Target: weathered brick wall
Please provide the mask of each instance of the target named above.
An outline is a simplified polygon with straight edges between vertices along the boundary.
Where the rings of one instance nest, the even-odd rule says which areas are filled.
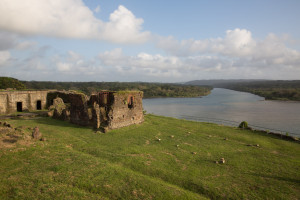
[[[47,107],[46,103],[46,99],[48,91],[1,91],[0,94],[0,114],[8,114],[12,113],[17,112],[17,102],[22,102],[22,110],[31,110],[29,111],[37,110],[37,101],[41,101],[41,109],[45,109]]]
[[[143,110],[142,102],[143,92],[115,92],[117,93],[113,93],[113,102],[108,111],[108,128],[110,129],[114,129],[134,124],[138,124],[143,122],[144,121]]]

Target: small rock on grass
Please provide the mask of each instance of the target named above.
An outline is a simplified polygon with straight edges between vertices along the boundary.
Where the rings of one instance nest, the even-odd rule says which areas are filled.
[[[219,161],[215,161],[216,164],[220,164],[218,163],[223,164],[225,163],[225,159],[223,158],[222,157]]]
[[[42,134],[40,132],[38,127],[36,127],[33,129],[32,136],[34,139],[41,139],[42,138]]]
[[[259,144],[251,145],[253,144],[248,144],[245,146],[247,146],[260,147],[260,145]]]

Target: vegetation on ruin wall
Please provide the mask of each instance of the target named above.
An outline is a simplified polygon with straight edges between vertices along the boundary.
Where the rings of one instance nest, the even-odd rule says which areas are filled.
[[[268,100],[285,100],[300,101],[300,80],[297,80],[293,81],[256,81],[254,82],[236,83],[220,85],[222,87],[234,90],[247,92],[255,94],[264,97]]]
[[[283,140],[257,132],[212,124],[180,120],[150,115],[145,115],[145,123],[110,131],[104,134],[96,132],[89,128],[77,126],[70,123],[49,118],[42,118],[27,120],[6,120],[14,127],[23,126],[23,128],[38,126],[46,141],[39,141],[29,146],[20,146],[16,148],[4,149],[0,150],[0,199],[173,199],[296,199],[300,199],[300,164],[300,144]],[[224,164],[214,163],[222,158],[226,159]]]
[[[7,77],[0,77],[0,90],[2,89],[4,90],[8,88],[14,89],[12,88],[14,88],[18,90],[21,90],[26,89],[26,86],[18,80],[13,78]]]
[[[144,98],[163,97],[192,97],[203,96],[209,94],[212,87],[206,86],[191,86],[176,84],[149,83],[135,82],[38,82],[34,81],[26,82],[23,81],[27,88],[38,89],[56,89],[63,90],[61,89],[70,90],[74,90],[81,91],[88,95],[99,90],[123,91],[139,90],[144,92]]]

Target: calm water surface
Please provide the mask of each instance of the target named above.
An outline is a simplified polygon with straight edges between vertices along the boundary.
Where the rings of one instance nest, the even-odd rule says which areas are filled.
[[[183,119],[217,123],[233,126],[237,126],[242,121],[246,121],[254,128],[267,130],[284,133],[288,132],[291,135],[300,137],[300,102],[294,102],[270,101],[264,101],[264,98],[248,93],[218,88],[212,90],[210,95],[200,98],[164,98],[144,99],[143,102],[144,109],[149,113]]]

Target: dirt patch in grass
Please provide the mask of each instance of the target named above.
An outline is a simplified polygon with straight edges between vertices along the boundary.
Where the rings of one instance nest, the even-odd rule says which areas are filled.
[[[0,150],[3,149],[9,149],[18,147],[20,150],[25,148],[20,147],[22,146],[29,146],[35,142],[35,141],[32,137],[32,128],[23,126],[17,127],[15,128],[10,124],[6,122],[0,122]]]

